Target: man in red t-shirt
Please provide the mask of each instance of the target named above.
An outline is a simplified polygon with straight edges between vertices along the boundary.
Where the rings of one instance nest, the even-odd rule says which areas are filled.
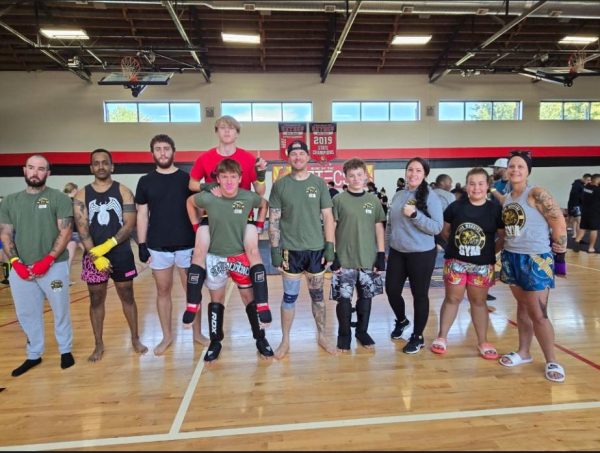
[[[219,118],[215,123],[215,131],[220,143],[215,147],[200,155],[195,162],[190,173],[189,189],[195,192],[203,190],[209,191],[216,196],[222,196],[216,181],[216,167],[224,158],[230,158],[238,162],[242,169],[242,179],[239,187],[250,191],[253,186],[256,193],[262,197],[265,193],[265,177],[267,162],[261,158],[257,158],[251,153],[236,146],[236,141],[242,128],[235,118],[226,115]],[[207,217],[202,217],[203,212],[193,209],[188,209],[188,213],[196,231],[196,250],[199,254],[194,253],[188,274],[187,297],[187,304],[183,319],[185,325],[191,325],[197,312],[201,314],[201,290],[206,275],[205,263],[210,241],[210,236]],[[244,239],[244,248],[250,262],[250,276],[253,282],[254,295],[256,303],[266,303],[268,298],[266,280],[266,272],[260,256],[258,245],[258,234],[262,229],[264,224],[256,222],[247,224]]]

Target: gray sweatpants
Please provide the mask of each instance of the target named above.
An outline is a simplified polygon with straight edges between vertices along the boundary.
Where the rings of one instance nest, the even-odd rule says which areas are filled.
[[[52,264],[47,273],[42,277],[30,281],[21,279],[16,273],[13,267],[10,272],[10,288],[14,302],[18,320],[27,337],[27,358],[33,360],[41,357],[44,352],[44,300],[47,298],[53,312],[54,318],[55,335],[61,354],[72,351],[72,327],[70,313],[69,290],[69,270],[67,261]]]

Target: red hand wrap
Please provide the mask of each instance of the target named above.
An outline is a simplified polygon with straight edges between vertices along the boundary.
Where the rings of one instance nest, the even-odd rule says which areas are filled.
[[[56,258],[50,255],[46,255],[45,257],[40,260],[34,263],[31,267],[31,273],[34,275],[38,275],[40,276],[45,275],[54,262]]]
[[[15,271],[20,278],[24,280],[28,280],[31,276],[31,273],[29,267],[27,266],[22,262],[18,259],[13,261],[12,262],[12,266]]]

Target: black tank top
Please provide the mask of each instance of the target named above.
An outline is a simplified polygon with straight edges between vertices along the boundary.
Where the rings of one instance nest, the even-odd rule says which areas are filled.
[[[107,191],[101,193],[94,190],[91,184],[85,186],[85,201],[88,212],[88,223],[90,235],[95,245],[101,244],[116,234],[123,225],[123,202],[120,190],[120,183],[113,181],[113,183]],[[131,250],[130,241],[126,240],[115,247],[113,250]]]

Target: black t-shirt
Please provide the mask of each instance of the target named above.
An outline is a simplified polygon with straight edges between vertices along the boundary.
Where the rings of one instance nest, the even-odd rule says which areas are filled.
[[[582,214],[596,216],[600,216],[600,187],[592,184],[587,184],[582,191],[581,202]]]
[[[570,209],[576,206],[581,206],[582,201],[582,197],[584,186],[584,184],[579,178],[572,183],[572,185],[569,196],[568,203],[568,208]]]
[[[150,249],[161,251],[174,251],[180,249],[193,248],[195,237],[193,229],[187,213],[186,200],[193,193],[188,189],[189,179],[189,174],[181,170],[168,174],[159,173],[155,170],[140,178],[136,189],[135,200],[136,204],[147,204],[149,211],[149,221],[146,244]]]
[[[451,259],[457,259],[461,261],[478,265],[495,264],[495,235],[498,229],[504,229],[501,206],[488,200],[481,206],[472,205],[466,196],[449,205],[444,212],[444,221],[451,225],[450,233],[444,258]]]

